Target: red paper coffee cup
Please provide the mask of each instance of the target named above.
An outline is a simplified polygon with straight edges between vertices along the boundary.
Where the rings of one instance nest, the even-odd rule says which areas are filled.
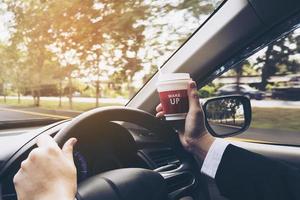
[[[165,115],[166,120],[180,120],[185,119],[189,108],[188,96],[187,91],[188,87],[188,83],[191,79],[190,80],[190,75],[187,73],[170,73],[166,74],[162,74],[160,75],[157,89],[159,93],[160,101],[162,105]]]

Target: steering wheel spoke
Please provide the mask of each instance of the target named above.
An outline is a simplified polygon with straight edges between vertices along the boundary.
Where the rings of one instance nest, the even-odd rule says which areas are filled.
[[[150,170],[135,168],[130,168],[126,169],[122,169],[114,170],[97,175],[90,178],[81,183],[78,188],[78,193],[79,199],[84,200],[97,200],[101,199],[110,200],[167,200],[167,195],[165,183],[163,177],[158,173]]]

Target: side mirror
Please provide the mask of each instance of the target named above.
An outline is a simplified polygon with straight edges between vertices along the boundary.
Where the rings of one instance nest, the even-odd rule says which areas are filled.
[[[205,121],[207,130],[215,137],[226,137],[236,135],[243,132],[250,126],[251,118],[251,106],[250,101],[247,97],[236,95],[231,95],[229,96],[225,96],[207,99],[203,105],[203,109],[205,114]]]

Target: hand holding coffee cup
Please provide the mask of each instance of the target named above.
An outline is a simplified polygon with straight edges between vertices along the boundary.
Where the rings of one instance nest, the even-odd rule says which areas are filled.
[[[214,140],[214,139],[207,131],[205,125],[204,113],[200,104],[199,97],[197,91],[197,87],[195,82],[190,79],[187,83],[187,91],[186,89],[188,100],[188,109],[185,121],[183,121],[184,125],[180,128],[179,133],[179,137],[181,142],[185,149],[196,154],[201,158],[205,157],[207,152]],[[157,113],[156,116],[160,118],[166,115],[162,102],[156,108]]]

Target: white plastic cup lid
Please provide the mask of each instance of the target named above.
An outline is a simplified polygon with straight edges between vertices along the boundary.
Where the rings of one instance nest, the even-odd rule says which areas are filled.
[[[165,74],[160,74],[158,79],[160,83],[161,82],[175,81],[178,80],[186,80],[190,79],[190,74],[188,73],[163,73]]]

